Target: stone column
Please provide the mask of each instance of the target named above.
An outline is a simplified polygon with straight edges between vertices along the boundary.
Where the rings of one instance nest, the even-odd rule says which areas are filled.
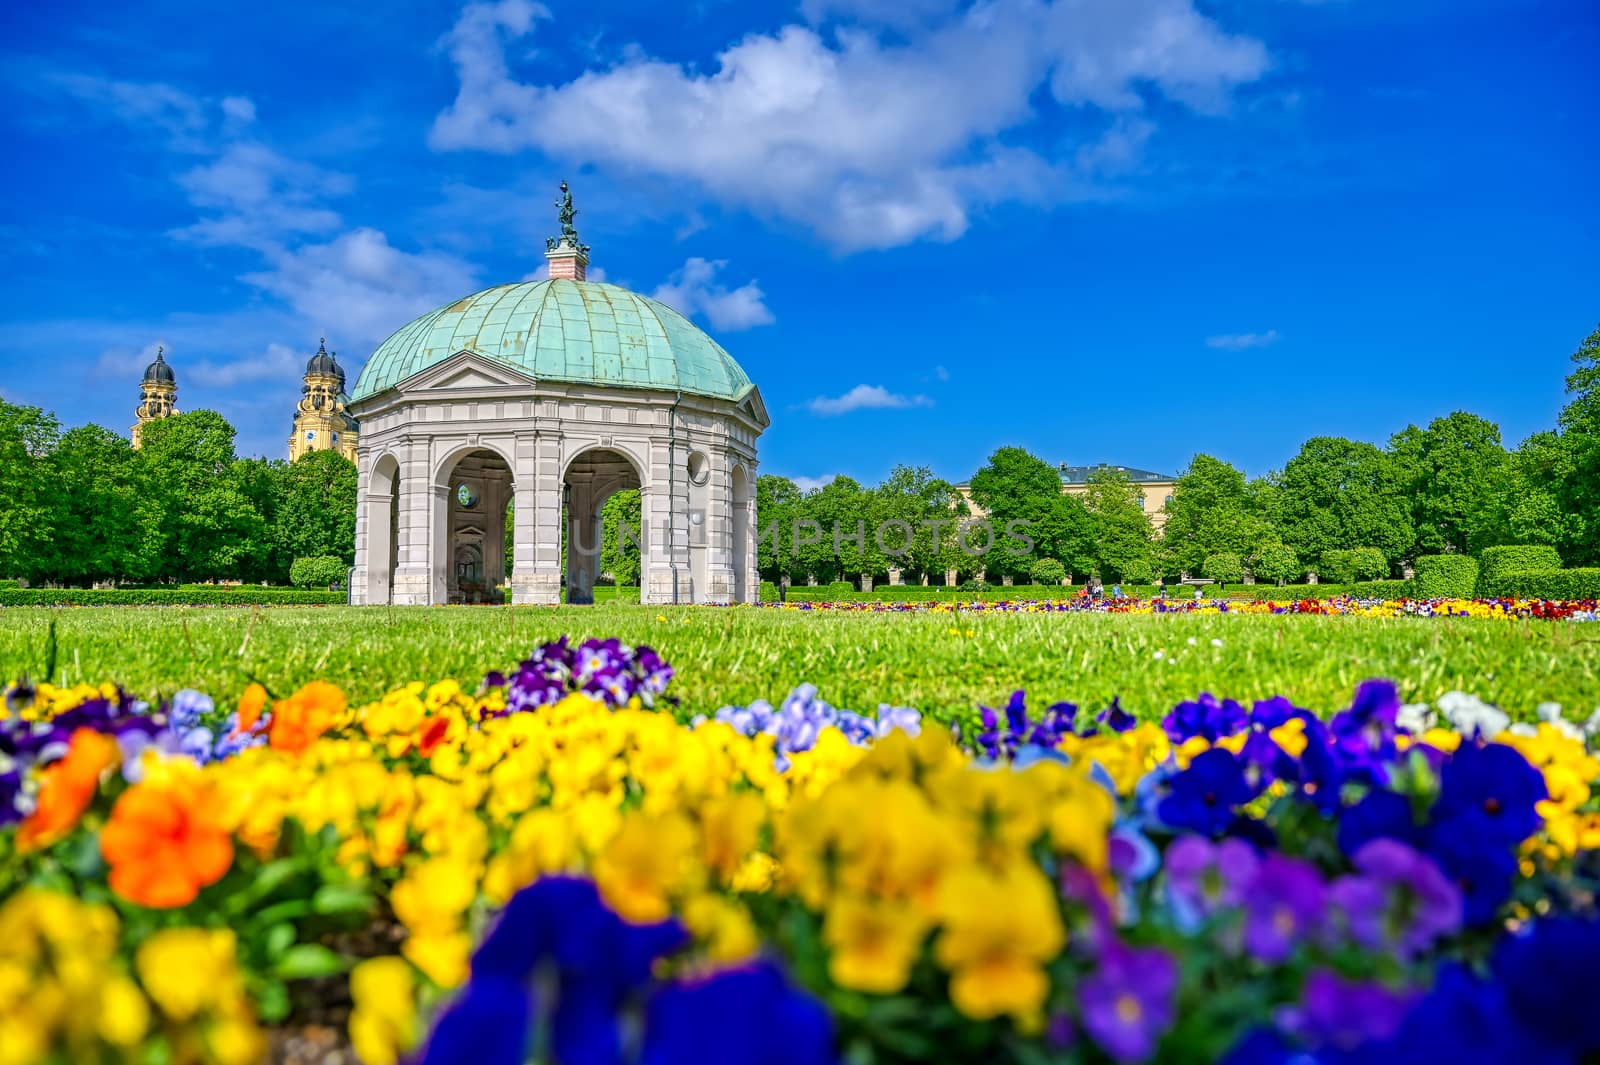
[[[515,445],[515,506],[512,593],[513,604],[556,604],[560,599],[559,525],[561,501],[559,437],[535,430],[517,434]]]
[[[404,438],[396,455],[399,463],[398,488],[399,493],[397,543],[398,560],[392,593],[392,602],[397,605],[430,605],[429,543],[432,500],[430,447],[427,439]]]

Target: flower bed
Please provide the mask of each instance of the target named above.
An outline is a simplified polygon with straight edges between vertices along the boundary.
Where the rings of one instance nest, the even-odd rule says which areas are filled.
[[[1600,1022],[1584,1000],[1600,945],[1597,720],[1580,727],[1549,706],[1527,727],[1468,697],[1406,708],[1386,681],[1363,683],[1350,706],[1326,720],[1279,697],[1248,707],[1204,695],[1142,725],[1113,705],[1091,714],[1065,703],[1031,712],[1020,692],[961,737],[902,706],[852,714],[802,686],[780,704],[725,708],[686,724],[663,711],[673,670],[648,648],[561,641],[468,693],[453,682],[409,685],[359,708],[323,681],[275,697],[257,685],[233,708],[188,691],[150,707],[113,688],[10,687],[0,749],[0,1061],[249,1062],[286,1059],[333,1021],[365,1062],[506,1063],[1110,1062],[1572,1061],[1600,1052]]]
[[[1231,599],[1151,598],[1094,599],[1083,597],[1061,600],[1011,599],[928,601],[805,601],[781,603],[761,602],[760,608],[780,610],[869,612],[876,613],[931,612],[1169,614],[1304,614],[1334,616],[1524,619],[1587,621],[1600,620],[1600,603],[1594,600],[1490,599],[1383,599],[1342,596],[1324,599],[1275,600],[1268,598]]]

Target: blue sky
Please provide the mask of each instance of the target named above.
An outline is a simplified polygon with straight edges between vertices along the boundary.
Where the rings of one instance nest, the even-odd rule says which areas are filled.
[[[761,445],[763,471],[813,479],[843,472],[871,482],[902,461],[965,479],[996,445],[1019,443],[1052,460],[1177,470],[1202,449],[1263,474],[1321,432],[1381,441],[1401,426],[1465,407],[1500,422],[1509,444],[1554,422],[1569,354],[1600,318],[1600,197],[1594,196],[1600,25],[1588,0],[989,0],[802,0],[798,3],[429,3],[236,5],[59,1],[0,10],[0,127],[11,163],[0,177],[0,396],[125,430],[142,367],[163,343],[180,377],[180,406],[218,408],[239,427],[241,452],[282,456],[304,361],[323,334],[352,372],[391,331],[434,306],[539,269],[558,181],[573,183],[581,231],[606,279],[669,300],[718,337],[760,385],[774,420]]]

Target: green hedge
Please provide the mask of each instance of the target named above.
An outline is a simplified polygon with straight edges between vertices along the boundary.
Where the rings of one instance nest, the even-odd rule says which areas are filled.
[[[1481,592],[1484,596],[1574,600],[1600,599],[1600,568],[1575,568],[1571,569],[1550,569],[1503,573],[1492,585]],[[1488,582],[1480,581],[1480,589]]]
[[[1346,593],[1346,585],[1329,583],[1277,585],[1257,583],[1252,585],[1236,584],[1205,586],[1206,598],[1251,598],[1264,601],[1295,601],[1307,599],[1332,598]],[[1173,595],[1177,598],[1192,597],[1192,591],[1183,587],[1184,595]]]
[[[1389,571],[1388,562],[1382,551],[1371,546],[1347,549],[1330,549],[1322,553],[1318,573],[1319,577],[1331,583],[1348,584],[1383,579]]]
[[[1420,556],[1414,564],[1414,584],[1416,597],[1423,599],[1456,598],[1470,598],[1477,592],[1478,564],[1472,557],[1456,554]]]
[[[1500,586],[1503,579],[1515,573],[1548,572],[1562,569],[1562,561],[1555,548],[1547,545],[1514,545],[1486,548],[1479,557],[1479,595],[1517,594],[1490,590]]]
[[[1416,593],[1413,582],[1406,580],[1372,580],[1352,583],[1347,589],[1346,594],[1358,598],[1398,599],[1414,597]]]
[[[290,582],[297,587],[325,589],[336,586],[341,587],[347,582],[349,567],[339,556],[308,556],[295,558],[290,567]]]
[[[0,589],[0,607],[53,606],[184,606],[319,605],[342,604],[347,601],[346,593],[317,590],[241,586],[237,587],[126,589]]]

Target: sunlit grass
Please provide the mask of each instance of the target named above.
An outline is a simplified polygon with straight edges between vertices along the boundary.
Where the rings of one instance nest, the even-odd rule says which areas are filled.
[[[612,603],[586,607],[452,608],[210,608],[9,609],[0,611],[0,678],[42,670],[49,620],[58,622],[58,682],[114,680],[147,697],[191,685],[224,700],[235,698],[252,675],[280,691],[321,676],[363,700],[410,681],[452,677],[475,687],[486,670],[509,668],[539,642],[558,637],[614,636],[655,646],[679,671],[672,688],[688,714],[764,697],[776,702],[797,683],[810,680],[834,704],[866,711],[886,702],[951,716],[983,703],[999,705],[1018,687],[1040,706],[1063,699],[1098,708],[1117,694],[1126,708],[1149,717],[1202,690],[1245,700],[1281,693],[1323,712],[1344,706],[1358,681],[1375,675],[1395,678],[1407,700],[1428,701],[1453,688],[1475,693],[1524,718],[1547,699],[1585,715],[1600,703],[1600,625],[1486,620],[1284,616],[807,613],[753,608],[664,608]]]

